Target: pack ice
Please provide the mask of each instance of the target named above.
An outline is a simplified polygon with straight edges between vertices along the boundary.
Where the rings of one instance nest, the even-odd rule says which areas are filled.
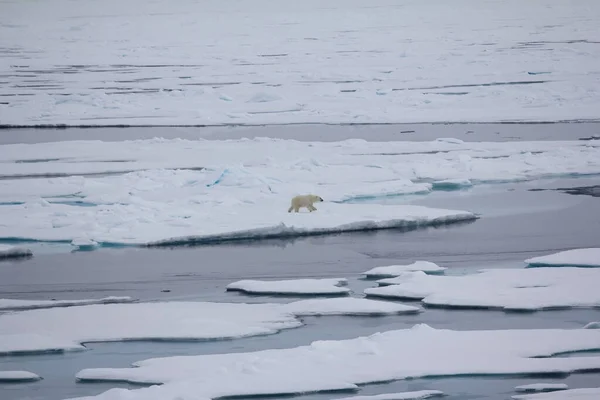
[[[434,276],[419,272],[408,272],[398,277],[376,281],[383,286],[363,290],[367,296],[377,297],[421,300],[425,305],[451,307],[499,308],[506,310],[541,310],[559,308],[584,307],[596,307],[600,305],[600,292],[597,285],[600,280],[600,270],[592,269],[568,268],[509,269],[486,269],[474,274],[458,276]]]
[[[494,143],[478,143],[444,140],[425,142],[367,142],[359,139],[336,142],[307,142],[258,138],[251,140],[169,140],[159,139],[116,142],[80,141],[0,146],[0,162],[4,178],[38,177],[34,179],[0,179],[0,239],[20,239],[106,245],[153,245],[320,234],[359,230],[413,227],[473,220],[477,217],[469,211],[440,209],[400,204],[381,204],[387,197],[418,193],[425,195],[433,190],[432,182],[454,179],[468,179],[474,184],[546,178],[552,176],[600,173],[600,147],[581,141]],[[316,212],[286,213],[293,195],[315,193],[325,199]],[[43,178],[60,174],[73,175],[60,178]],[[100,177],[88,174],[109,174]]]
[[[88,1],[57,0],[34,7],[31,3],[18,1],[2,8],[5,24],[0,25],[1,45],[9,49],[0,65],[0,75],[11,76],[0,105],[0,123],[26,125],[53,124],[102,125],[111,124],[174,125],[329,123],[377,123],[460,121],[547,121],[597,119],[599,84],[595,74],[598,57],[594,44],[600,11],[595,0],[563,1],[557,0],[521,1],[515,0],[461,1],[461,8],[442,0],[428,6],[419,1],[401,4],[382,0],[372,0],[367,19],[362,2],[330,0],[325,8],[319,0],[307,0],[291,4],[262,0],[239,0],[234,10],[224,2],[212,2],[209,7],[194,0],[152,2],[149,10],[147,0],[106,1],[106,7],[120,11],[107,18],[105,10]],[[204,41],[188,40],[200,36]],[[156,26],[164,27],[158,35]]]
[[[600,267],[600,248],[585,248],[581,249],[575,249],[559,252],[544,256],[536,257],[525,260],[526,263],[531,267],[549,267],[553,266],[558,267],[574,267]]]
[[[306,315],[376,315],[414,313],[421,311],[418,307],[359,298],[339,298],[335,299],[312,299],[282,304],[258,304],[191,302],[170,302],[88,305],[75,307],[43,309],[0,314],[0,354],[23,354],[41,352],[74,351],[86,349],[83,345],[88,342],[147,340],[215,340],[274,334],[284,329],[295,328],[304,324],[296,317]]]
[[[420,377],[484,374],[491,375],[575,372],[600,368],[600,357],[550,357],[558,353],[600,348],[600,336],[596,331],[577,329],[455,331],[434,328],[421,324],[409,329],[389,331],[355,339],[336,341],[317,341],[307,346],[284,349],[275,349],[245,353],[155,358],[134,363],[135,368],[100,368],[84,369],[76,375],[81,381],[123,381],[164,385],[135,390],[113,389],[96,396],[81,398],[99,400],[172,400],[192,395],[202,397],[283,395],[331,390],[358,389],[357,385]]]

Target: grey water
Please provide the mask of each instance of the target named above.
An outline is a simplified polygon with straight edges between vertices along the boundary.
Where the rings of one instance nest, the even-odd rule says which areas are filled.
[[[600,247],[600,199],[594,196],[553,189],[588,187],[600,185],[600,177],[564,177],[529,182],[482,185],[467,189],[387,199],[389,203],[414,204],[474,211],[483,217],[473,222],[403,231],[390,230],[287,239],[179,247],[102,249],[89,252],[43,252],[30,259],[0,262],[0,298],[41,299],[67,299],[130,296],[146,301],[166,300],[237,302],[289,302],[295,298],[270,296],[251,296],[225,291],[226,284],[238,279],[286,279],[308,277],[347,277],[354,296],[360,296],[363,289],[375,283],[361,279],[361,272],[376,266],[427,260],[449,268],[446,274],[462,274],[485,268],[521,268],[526,258],[578,247]],[[529,313],[506,313],[501,311],[433,309],[427,308],[422,314],[378,317],[325,316],[303,318],[304,326],[272,335],[233,340],[206,342],[155,342],[95,343],[86,345],[87,351],[75,353],[0,357],[0,370],[27,370],[41,375],[43,380],[30,383],[0,384],[0,400],[55,400],[101,393],[113,387],[140,387],[123,383],[79,383],[74,375],[83,368],[110,367],[128,367],[133,362],[154,357],[242,352],[305,345],[315,340],[352,338],[393,329],[409,328],[418,323],[426,323],[433,327],[459,330],[529,328],[579,328],[591,321],[600,321],[600,309],[578,309]],[[571,388],[599,386],[600,373],[589,373],[550,377],[499,376],[489,377],[451,377],[407,380],[363,386],[358,394],[363,395],[427,389],[443,390],[452,400],[484,399],[491,400],[509,399],[517,385],[542,382],[567,383]],[[303,400],[324,400],[353,394],[304,394]],[[456,132],[436,132],[436,137],[457,137]],[[45,141],[46,131],[37,130],[38,141]],[[129,134],[114,128],[113,138]],[[541,132],[549,125],[539,124],[535,127]],[[274,136],[272,130],[257,136]],[[411,362],[398,355],[400,362]],[[515,132],[525,128],[513,126]]]

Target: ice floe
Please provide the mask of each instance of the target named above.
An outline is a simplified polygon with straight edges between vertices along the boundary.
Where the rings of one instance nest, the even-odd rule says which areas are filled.
[[[560,252],[544,256],[536,257],[525,260],[528,265],[532,267],[562,267],[566,266],[571,267],[600,267],[600,248],[584,248],[582,249],[574,249]]]
[[[462,331],[435,329],[421,323],[410,329],[389,331],[355,339],[336,341],[317,341],[308,346],[243,353],[155,358],[134,363],[135,368],[94,368],[81,370],[76,377],[84,381],[123,381],[164,385],[135,390],[115,389],[85,399],[106,400],[126,400],[149,399],[173,400],[188,393],[200,397],[208,397],[294,394],[315,391],[354,389],[363,384],[411,378],[476,374],[491,375],[575,372],[600,368],[600,357],[550,357],[556,353],[600,348],[600,336],[594,331],[577,329],[498,330]]]
[[[376,395],[366,396],[354,396],[342,398],[337,398],[333,400],[416,400],[425,399],[444,396],[446,394],[444,392],[437,390],[421,390],[419,391],[405,392],[393,393],[389,393]]]
[[[27,382],[36,381],[42,379],[39,375],[28,371],[0,371],[0,383],[5,382]]]
[[[597,56],[594,47],[597,11],[593,0],[576,7],[558,1],[526,2],[499,0],[486,2],[485,10],[477,0],[464,1],[461,8],[443,2],[430,6],[411,1],[400,8],[385,0],[374,0],[367,19],[361,3],[332,0],[325,9],[318,0],[301,1],[291,6],[266,0],[242,1],[233,9],[217,1],[209,9],[191,0],[174,3],[163,1],[153,2],[150,10],[144,0],[133,0],[125,4],[112,0],[106,6],[120,10],[109,17],[91,1],[77,2],[57,0],[51,4],[42,3],[33,14],[31,4],[18,1],[5,11],[7,23],[0,25],[0,38],[12,38],[1,43],[8,48],[0,72],[11,83],[4,88],[0,116],[1,124],[62,124],[105,125],[109,124],[180,125],[295,123],[365,123],[475,121],[549,121],[597,118],[599,84],[594,75]],[[196,33],[203,35],[203,43],[185,40]],[[155,29],[159,22],[166,28],[160,36]],[[93,40],[102,36],[101,47]],[[227,24],[219,19],[227,14]],[[168,13],[169,20],[159,20]]]
[[[411,264],[403,265],[393,265],[376,267],[362,273],[368,278],[375,278],[396,277],[406,272],[422,271],[430,274],[443,273],[447,268],[438,266],[437,264],[427,261],[416,261]]]
[[[158,139],[115,142],[85,141],[0,146],[0,163],[4,179],[0,181],[0,239],[21,239],[72,243],[74,247],[89,249],[105,245],[175,244],[180,243],[304,235],[446,223],[473,220],[476,216],[467,211],[438,209],[405,205],[380,204],[388,197],[419,193],[425,195],[435,190],[433,182],[461,182],[468,180],[473,184],[546,178],[550,176],[592,174],[600,174],[600,147],[581,141],[490,143],[452,142],[439,140],[428,142],[369,142],[355,139],[336,142],[311,142],[258,138],[251,140],[170,140]],[[291,196],[314,192],[325,199],[316,212],[287,213]],[[59,178],[40,178],[49,174],[84,174]],[[20,176],[39,176],[34,179],[15,179]],[[102,176],[120,171],[133,171],[116,175]]]
[[[548,392],[568,389],[568,385],[563,383],[535,383],[533,384],[528,384],[515,387],[515,391],[520,392]]]
[[[388,286],[364,289],[366,296],[420,300],[425,304],[431,306],[479,308],[498,308],[506,310],[515,310],[530,311],[560,308],[583,307],[595,307],[600,305],[600,292],[597,285],[600,280],[600,270],[594,269],[567,268],[501,269],[486,269],[474,274],[458,276],[438,276],[428,275],[422,272],[408,272],[396,278],[385,279],[377,281]]]
[[[95,305],[37,310],[0,314],[0,354],[12,354],[84,350],[83,343],[92,342],[147,340],[214,340],[273,334],[281,330],[302,326],[302,322],[296,317],[314,315],[366,315],[409,314],[419,312],[419,308],[390,302],[353,298],[313,299],[281,304],[212,303],[208,302],[167,302]]]
[[[600,396],[600,387],[598,388],[589,388],[571,389],[552,392],[528,394],[514,395],[510,398],[517,400],[597,400]]]
[[[47,308],[62,307],[77,306],[97,304],[128,303],[136,301],[135,299],[127,296],[110,296],[105,298],[95,299],[67,300],[32,300],[10,299],[0,299],[0,311],[17,310],[27,310]]]
[[[243,280],[231,283],[226,286],[226,289],[232,291],[239,291],[251,294],[269,294],[292,295],[342,295],[350,293],[350,289],[341,285],[347,285],[347,278],[329,278],[327,279],[298,279],[270,281],[250,280]]]
[[[32,251],[30,249],[22,247],[2,244],[0,244],[0,259],[18,258],[29,257],[33,255]]]

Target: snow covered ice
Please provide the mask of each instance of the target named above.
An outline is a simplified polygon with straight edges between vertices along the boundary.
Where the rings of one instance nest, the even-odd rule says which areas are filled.
[[[393,265],[376,267],[363,273],[368,278],[375,278],[396,277],[406,272],[422,271],[426,273],[441,273],[448,268],[438,266],[437,264],[427,261],[416,261],[407,265]]]
[[[585,388],[564,390],[552,392],[530,394],[514,395],[510,398],[517,400],[597,400],[600,396],[600,387],[596,388]]]
[[[318,234],[370,229],[401,228],[472,220],[477,217],[469,211],[437,209],[410,205],[374,204],[387,197],[418,193],[425,196],[435,190],[430,182],[448,179],[468,179],[474,184],[541,179],[554,176],[600,174],[600,147],[591,142],[573,141],[552,141],[497,143],[471,143],[443,139],[426,142],[368,142],[361,140],[348,140],[337,142],[307,142],[259,138],[223,141],[159,139],[118,142],[81,141],[0,146],[0,163],[4,178],[0,183],[0,239],[24,239],[105,245],[155,245]],[[290,200],[295,194],[315,193],[325,199],[316,212],[286,213]],[[84,174],[80,176],[48,178],[62,174]],[[38,177],[34,179],[15,179],[20,176]],[[42,159],[51,161],[39,162],[21,162]],[[109,174],[102,177],[85,174]]]
[[[363,2],[341,0],[289,2],[242,0],[232,10],[227,3],[186,0],[177,2],[132,0],[125,3],[112,0],[102,2],[58,0],[48,3],[12,2],[4,3],[0,23],[0,48],[7,49],[1,59],[0,74],[8,77],[10,84],[5,87],[0,108],[0,123],[29,125],[44,124],[213,124],[422,122],[433,121],[543,121],[597,119],[600,84],[594,67],[600,62],[595,46],[600,9],[596,0],[564,1],[464,0],[459,7],[442,0],[426,6],[417,1],[398,4],[383,0],[371,1],[367,16]]]
[[[522,385],[515,387],[515,391],[520,392],[548,392],[568,389],[568,385],[561,383],[537,383],[533,384]]]
[[[15,246],[0,244],[0,260],[3,259],[17,258],[26,257],[32,256],[33,252],[29,249],[23,247]]]
[[[231,283],[226,286],[227,290],[236,291],[252,294],[267,294],[296,295],[342,295],[349,294],[350,290],[348,287],[344,287],[341,285],[347,285],[347,278],[329,278],[327,279],[297,279],[270,281],[248,280],[243,280]]]
[[[37,310],[0,314],[0,354],[85,350],[82,344],[89,342],[126,341],[139,340],[213,340],[273,334],[283,329],[295,328],[304,325],[297,317],[307,315],[371,315],[414,314],[421,310],[417,307],[367,299],[349,298],[332,299],[312,299],[282,304],[259,304],[192,302],[168,302],[95,305]]]
[[[314,391],[357,389],[357,385],[394,380],[432,376],[449,376],[469,374],[495,375],[585,371],[600,367],[600,357],[582,357],[554,358],[550,356],[557,353],[600,348],[600,335],[595,331],[580,329],[552,329],[459,331],[435,329],[421,323],[410,329],[389,331],[355,339],[336,341],[317,341],[307,346],[243,353],[155,358],[134,363],[135,368],[94,368],[81,370],[76,377],[84,381],[108,380],[165,384],[136,390],[115,389],[84,399],[105,400],[152,400],[157,399],[172,400],[187,393],[200,397],[245,396],[255,395],[304,393]]]
[[[28,371],[4,371],[0,370],[0,383],[5,382],[25,382],[36,381],[42,379],[39,375]]]
[[[94,299],[68,300],[33,300],[11,299],[0,299],[0,311],[17,310],[25,310],[59,307],[79,306],[84,305],[99,304],[126,303],[133,302],[136,300],[127,296],[111,296],[106,298]]]
[[[585,248],[583,249],[574,249],[560,252],[544,256],[536,257],[525,260],[528,265],[532,267],[549,267],[553,266],[560,267],[566,266],[587,267],[600,267],[600,248]]]
[[[536,268],[534,269],[486,269],[474,274],[458,276],[434,276],[419,272],[408,272],[398,277],[377,281],[387,286],[364,289],[366,296],[407,299],[417,299],[428,305],[451,307],[499,308],[506,310],[532,311],[559,308],[584,307],[600,307],[600,292],[597,285],[600,280],[600,269],[560,268]]]
[[[414,400],[427,399],[435,397],[440,397],[445,395],[444,392],[437,390],[421,390],[419,391],[407,392],[393,393],[389,393],[377,395],[367,396],[356,396],[341,398],[337,398],[332,400]]]

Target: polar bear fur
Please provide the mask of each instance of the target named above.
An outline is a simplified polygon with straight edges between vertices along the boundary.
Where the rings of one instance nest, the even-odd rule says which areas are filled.
[[[310,212],[318,210],[312,205],[317,202],[323,202],[323,200],[320,196],[309,194],[307,195],[299,195],[292,198],[290,208],[288,209],[288,213],[292,211],[299,212],[300,207],[306,207]]]

